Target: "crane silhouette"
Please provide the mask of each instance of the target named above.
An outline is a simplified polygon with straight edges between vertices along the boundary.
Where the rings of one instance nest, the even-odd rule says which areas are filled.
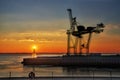
[[[70,23],[70,29],[67,30],[68,39],[67,42],[67,55],[70,55],[71,53],[71,49],[73,49],[75,55],[76,54],[78,53],[77,51],[78,47],[78,43],[79,44],[79,54],[82,54],[82,49],[85,48],[86,50],[86,54],[89,54],[90,43],[92,35],[92,33],[97,33],[98,34],[102,32],[103,32],[104,28],[105,27],[103,23],[98,24],[94,27],[90,27],[92,26],[86,28],[85,26],[81,25],[80,26],[76,20],[76,17],[73,17],[72,14],[72,10],[71,9],[67,9],[69,15]],[[83,42],[82,44],[82,41],[83,35],[86,35],[84,34],[89,34],[87,42],[86,46]],[[75,38],[73,42],[72,36],[76,37]]]

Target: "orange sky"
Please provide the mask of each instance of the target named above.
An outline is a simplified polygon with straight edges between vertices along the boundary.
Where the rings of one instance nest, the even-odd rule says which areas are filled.
[[[35,45],[37,46],[37,48],[36,52],[48,52],[48,53],[52,52],[56,53],[54,52],[66,52],[66,43],[64,42],[50,42],[52,43],[48,42],[43,43],[39,42],[41,43],[26,42],[28,41],[24,42],[10,41],[6,41],[8,42],[4,41],[4,43],[2,40],[0,44],[0,46],[1,44],[0,49],[1,54],[3,51],[3,53],[8,52],[19,52],[17,53],[22,52],[32,52],[32,46]]]
[[[34,33],[33,32],[29,33],[19,33],[9,34],[6,36],[7,38],[2,40],[1,38],[0,43],[0,51],[1,53],[10,52],[14,52],[12,53],[16,52],[20,53],[21,52],[32,52],[32,46],[35,45],[37,46],[37,50],[35,51],[40,52],[46,52],[50,53],[52,52],[56,53],[57,52],[62,53],[62,52],[66,53],[67,45],[67,37],[65,31],[66,30],[60,30],[60,31],[46,32],[41,32],[37,33],[39,34]],[[109,53],[116,53],[120,52],[120,47],[119,43],[120,39],[117,35],[115,36],[114,34],[114,38],[110,37],[113,35],[109,35],[107,34],[110,29],[104,28],[106,29],[105,32],[98,34],[93,34],[92,37],[90,48],[90,52],[94,52]],[[30,40],[31,39],[24,39],[21,37],[29,36],[29,34],[33,36],[30,37],[34,37],[34,38]],[[86,38],[84,38],[85,40],[83,41],[87,41]],[[20,39],[17,40],[17,38],[19,38],[20,36]],[[39,33],[42,33],[43,34],[40,34]],[[109,26],[108,24],[107,26]],[[34,35],[36,34],[36,36]],[[40,39],[39,37],[40,36]]]
[[[73,17],[78,17],[76,18],[77,22],[81,25],[84,25],[85,27],[92,26],[94,26],[93,27],[102,22],[105,24],[105,28],[103,33],[97,34],[93,34],[92,37],[90,48],[90,52],[114,53],[120,53],[120,19],[119,17],[120,13],[120,9],[119,0],[89,0],[91,1],[85,0],[0,0],[0,53],[13,52],[13,53],[18,52],[16,53],[27,52],[32,52],[32,49],[31,49],[33,45],[37,45],[38,47],[36,51],[39,52],[50,52],[48,53],[55,52],[53,53],[60,52],[60,53],[65,52],[66,54],[67,44],[67,39],[66,30],[70,28],[69,17],[67,10],[67,8],[71,8],[73,12]],[[86,42],[86,38],[84,41]]]

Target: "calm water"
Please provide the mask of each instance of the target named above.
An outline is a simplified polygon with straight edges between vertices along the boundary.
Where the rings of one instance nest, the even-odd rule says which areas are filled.
[[[8,77],[11,71],[11,76],[18,77],[25,77],[29,75],[27,74],[31,71],[35,71],[36,76],[59,76],[57,75],[62,76],[68,76],[66,75],[72,76],[70,75],[75,76],[93,76],[94,73],[94,76],[108,76],[109,78],[111,72],[113,77],[114,75],[115,77],[120,76],[120,70],[118,69],[105,69],[101,68],[103,69],[93,68],[77,68],[69,67],[71,68],[65,67],[57,67],[41,66],[23,66],[21,63],[23,58],[27,57],[31,57],[31,55],[15,54],[0,54],[0,77]]]

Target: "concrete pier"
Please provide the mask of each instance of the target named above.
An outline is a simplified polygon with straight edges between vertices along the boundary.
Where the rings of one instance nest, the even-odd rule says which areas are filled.
[[[95,55],[75,55],[65,56],[57,57],[59,56],[55,57],[46,57],[30,58],[24,58],[22,63],[24,64],[22,65],[44,65],[59,66],[72,66],[87,67],[99,67],[110,68],[108,67],[115,68],[119,68],[120,66],[120,55],[97,55],[93,54]]]

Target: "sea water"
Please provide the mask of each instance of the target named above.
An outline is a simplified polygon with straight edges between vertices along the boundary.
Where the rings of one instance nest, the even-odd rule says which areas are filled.
[[[23,58],[27,58],[32,56],[29,54],[0,54],[0,77],[11,77],[9,76],[14,77],[28,77],[28,75],[31,71],[35,72],[35,73],[37,77],[44,76],[80,76],[87,77],[85,76],[90,77],[92,76],[105,77],[103,76],[107,77],[111,77],[109,76],[115,77],[119,77],[120,75],[120,69],[104,68],[88,68],[72,67],[73,66],[69,67],[61,67],[45,66],[25,66],[21,64],[21,63],[23,59]],[[42,56],[44,55],[40,55],[38,56]]]

